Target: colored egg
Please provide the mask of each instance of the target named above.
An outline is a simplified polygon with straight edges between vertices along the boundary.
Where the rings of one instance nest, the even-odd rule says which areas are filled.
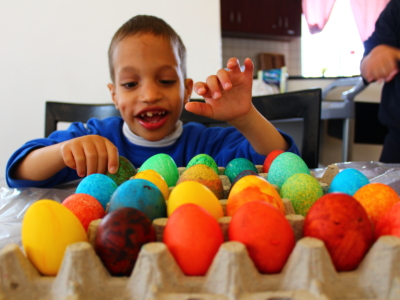
[[[231,183],[230,190],[232,189],[236,182],[242,178],[243,177],[250,175],[261,176],[256,172],[255,172],[252,170],[245,170],[241,172],[234,178],[234,179]],[[230,194],[230,191],[229,192]]]
[[[167,183],[169,187],[175,186],[177,181],[179,177],[179,174],[177,166],[174,160],[170,156],[166,154],[161,153],[152,156],[145,161],[142,165],[139,170],[140,171],[151,169],[157,172],[164,178]]]
[[[210,156],[206,154],[199,154],[195,156],[189,161],[186,168],[189,168],[194,165],[199,164],[203,164],[208,166],[213,169],[216,173],[218,176],[219,174],[218,168],[217,164],[214,159]]]
[[[274,150],[269,153],[264,161],[263,166],[263,172],[268,174],[270,166],[275,158],[282,153],[286,152],[282,150]]]
[[[185,181],[195,181],[200,183],[204,185],[210,189],[215,195],[219,199],[223,199],[224,193],[222,182],[219,176],[213,169],[206,165],[202,164],[195,164],[184,171],[179,178],[177,182],[177,185]]]
[[[301,157],[291,152],[284,152],[277,156],[273,161],[270,166],[269,171],[267,176],[267,180],[272,184],[274,184],[281,188],[284,182],[291,176],[298,173],[304,173],[310,175],[310,172],[307,166]]]
[[[125,182],[118,187],[111,198],[109,206],[109,212],[115,211],[117,209],[123,207],[129,207],[137,209],[142,212],[152,221],[157,218],[162,218],[166,217],[166,205],[164,197],[158,187],[150,181],[143,179],[132,179]]]
[[[333,179],[328,189],[328,193],[335,192],[340,192],[348,194],[353,196],[358,189],[365,185],[369,183],[368,178],[362,173],[358,170],[352,168],[348,168],[343,170],[336,175]]]
[[[229,194],[226,208],[228,216],[233,216],[236,211],[243,205],[248,202],[253,201],[264,201],[270,204],[279,210],[284,216],[285,210],[283,202],[279,194],[276,190],[273,185],[263,178],[259,176],[252,175],[248,175],[238,180],[231,190]]]
[[[68,197],[61,203],[66,207],[78,218],[86,231],[92,221],[103,218],[105,214],[105,211],[103,207],[97,199],[90,195],[81,193],[76,193]]]
[[[322,188],[317,180],[313,176],[306,174],[302,173],[298,173],[293,175],[286,180],[282,186],[280,190],[280,194],[281,198],[285,198],[290,200],[294,209],[295,213],[305,216],[310,208],[314,203],[318,199],[323,196],[323,192]]]
[[[310,209],[305,219],[303,230],[304,237],[313,237],[323,241],[331,257],[333,264],[337,271],[347,271],[354,270],[359,264],[372,245],[373,239],[373,231],[371,223],[365,210],[355,198],[345,193],[329,193],[318,199]]]
[[[155,231],[149,218],[137,209],[128,207],[124,207],[108,213],[98,226],[94,244],[95,251],[111,275],[116,276],[130,276],[136,262],[139,253],[142,246],[147,243],[156,241],[156,236]]]
[[[216,219],[211,214],[201,207],[194,204],[189,203],[182,205],[176,209],[168,219],[163,236],[163,241],[166,245],[177,263],[185,275],[190,276],[204,276],[209,268],[220,246],[224,241],[222,231]]]
[[[76,216],[66,207],[55,201],[47,199],[42,199],[32,204],[27,210],[22,222],[22,243],[26,256],[41,274],[47,276],[56,276],[62,262],[66,248],[70,245],[77,242],[87,241],[87,236],[84,228]]]
[[[239,173],[245,170],[251,170],[255,172],[257,172],[257,168],[255,166],[252,162],[245,158],[235,158],[229,162],[225,168],[224,175],[226,175],[229,179],[231,183]]]
[[[400,204],[399,202],[395,204],[385,213],[383,215],[378,221],[376,225],[374,233],[375,235],[375,240],[376,240],[380,237],[386,235],[390,235],[400,237]]]
[[[270,204],[263,201],[253,201],[244,204],[236,211],[231,220],[228,232],[230,241],[237,241],[243,243],[246,247],[250,256],[260,273],[279,273],[284,266],[295,245],[295,239],[293,230],[288,221],[283,214]]]
[[[136,170],[132,163],[126,158],[122,156],[119,156],[119,166],[118,171],[114,174],[107,172],[106,175],[112,179],[117,185],[119,185],[128,180],[133,176],[136,174]]]
[[[170,192],[167,184],[163,177],[158,173],[153,170],[149,169],[147,170],[141,171],[136,174],[132,179],[145,179],[151,182],[157,186],[160,190],[163,195],[165,200],[168,200]]]
[[[171,216],[174,211],[183,204],[190,203],[198,205],[203,208],[207,211],[217,220],[224,216],[222,207],[218,199],[212,191],[201,183],[194,181],[184,181],[176,186],[172,191],[169,198],[168,205],[168,216]]]
[[[355,192],[354,197],[365,209],[373,224],[375,226],[381,217],[392,208],[395,204],[399,202],[399,197],[394,189],[387,185],[382,183],[370,183],[363,186]]]
[[[110,200],[112,195],[118,187],[116,183],[109,177],[103,174],[99,174],[95,173],[97,174],[92,174],[82,179],[82,180],[78,185],[76,189],[76,193],[82,193],[91,195],[99,201],[105,210],[107,207],[107,205]]]

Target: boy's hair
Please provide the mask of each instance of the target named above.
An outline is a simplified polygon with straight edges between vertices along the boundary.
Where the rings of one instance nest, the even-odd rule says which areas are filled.
[[[179,35],[175,31],[172,27],[163,20],[154,16],[144,15],[137,15],[129,20],[120,27],[114,35],[111,41],[108,52],[109,69],[112,82],[114,82],[115,78],[113,62],[112,56],[115,49],[119,42],[125,38],[136,34],[143,33],[151,33],[151,34],[169,39],[173,45],[177,46],[178,52],[179,57],[181,62],[181,69],[184,79],[186,79],[186,49]]]

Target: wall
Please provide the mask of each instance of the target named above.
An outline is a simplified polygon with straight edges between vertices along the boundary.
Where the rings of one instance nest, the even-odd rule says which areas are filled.
[[[221,67],[221,44],[219,0],[203,0],[200,6],[196,0],[146,0],[125,0],[103,1],[88,0],[82,1],[20,0],[18,1],[1,1],[0,6],[0,81],[1,101],[0,118],[1,122],[0,131],[1,146],[0,151],[0,177],[4,175],[5,166],[9,156],[25,142],[31,139],[43,137],[44,131],[44,109],[46,100],[52,100],[87,103],[111,101],[106,85],[109,81],[106,52],[113,33],[127,20],[137,14],[151,14],[165,19],[181,36],[188,50],[188,75],[196,81],[203,80],[209,75],[214,73]]]

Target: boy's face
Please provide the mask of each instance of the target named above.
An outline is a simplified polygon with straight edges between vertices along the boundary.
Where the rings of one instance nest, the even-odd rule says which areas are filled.
[[[137,34],[123,39],[116,47],[113,54],[113,60],[115,79],[115,83],[108,85],[114,103],[132,132],[150,141],[158,141],[162,139],[173,131],[183,109],[183,105],[189,100],[194,82],[190,79],[184,80],[180,65],[180,61],[177,50],[168,39],[150,34]]]

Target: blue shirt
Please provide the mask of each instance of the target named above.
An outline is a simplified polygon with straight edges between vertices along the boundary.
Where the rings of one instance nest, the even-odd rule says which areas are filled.
[[[118,149],[120,155],[130,160],[137,169],[150,157],[156,154],[163,153],[170,155],[176,163],[178,167],[186,166],[191,159],[198,154],[207,154],[214,158],[218,166],[225,166],[233,159],[239,157],[248,159],[257,165],[262,165],[266,157],[257,153],[243,135],[233,127],[221,128],[223,127],[214,127],[208,128],[201,124],[191,122],[183,125],[183,130],[181,135],[174,144],[164,147],[149,147],[139,146],[129,142],[122,132],[123,120],[121,117],[111,117],[103,120],[94,118],[89,120],[86,125],[78,122],[72,123],[68,129],[53,132],[48,138],[37,139],[30,141],[25,144],[12,155],[7,164],[6,169],[6,176],[7,184],[11,187],[44,187],[48,188],[66,182],[79,179],[76,170],[66,167],[50,178],[40,181],[14,180],[10,175],[10,170],[31,151],[35,149],[56,144],[64,141],[83,136],[93,134],[102,136],[110,140]],[[299,155],[299,151],[292,138],[288,135],[281,132],[289,146],[288,151],[295,153]]]

